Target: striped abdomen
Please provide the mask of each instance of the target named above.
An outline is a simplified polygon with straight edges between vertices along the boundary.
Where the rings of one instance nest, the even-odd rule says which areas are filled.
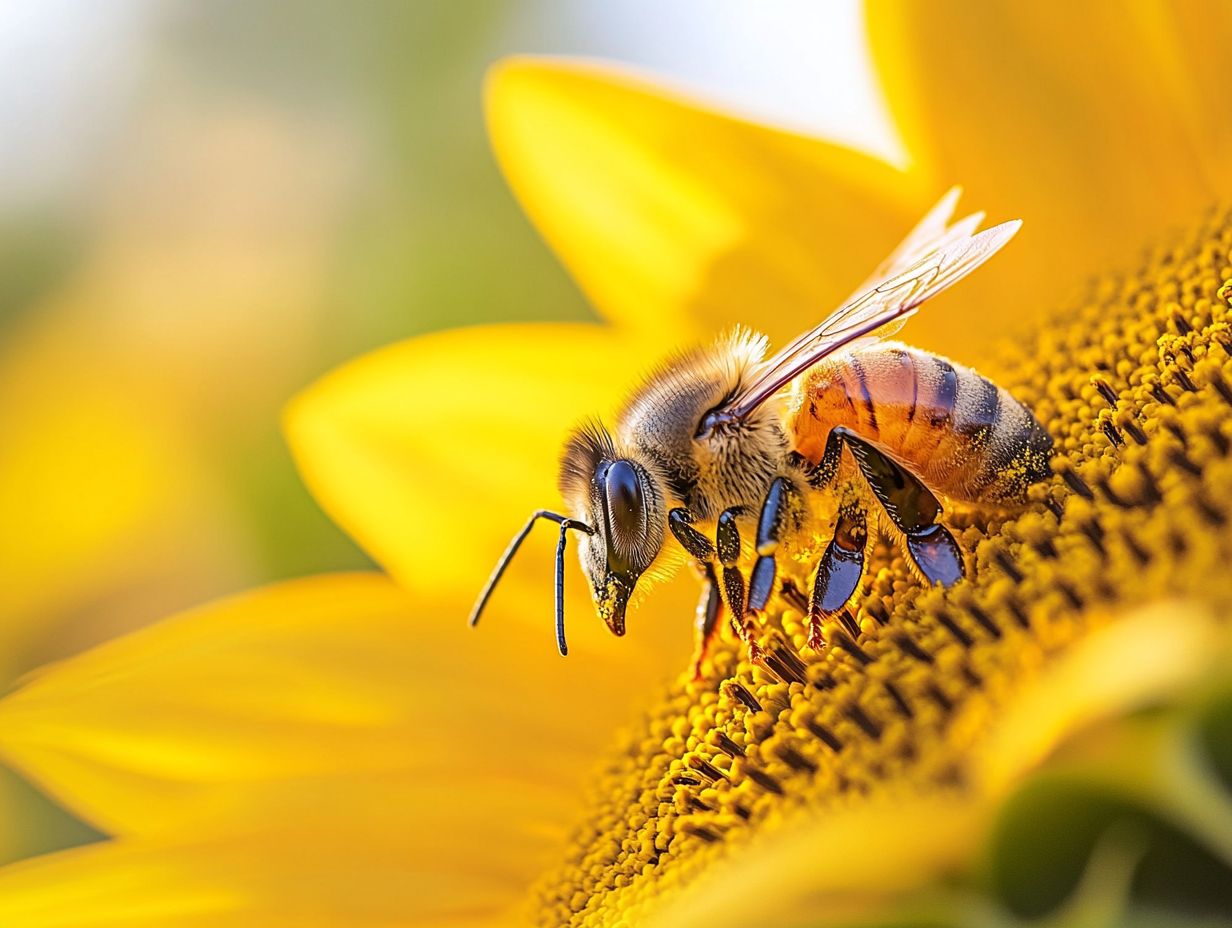
[[[1029,410],[1005,391],[972,370],[935,355],[894,343],[884,343],[823,363],[806,373],[789,421],[794,432],[796,449],[812,460],[819,460],[831,427],[843,425],[892,454],[938,492],[954,499],[972,502],[1020,501],[1029,485],[1047,475],[1051,441]]]

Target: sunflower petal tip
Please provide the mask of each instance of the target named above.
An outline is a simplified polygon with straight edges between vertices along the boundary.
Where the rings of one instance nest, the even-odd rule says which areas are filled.
[[[483,92],[485,104],[489,108],[530,89],[542,89],[544,80],[574,77],[617,69],[615,65],[604,66],[603,62],[574,56],[519,54],[502,57],[490,64],[485,74]]]
[[[280,416],[280,428],[283,439],[292,456],[299,460],[298,452],[303,446],[306,438],[312,430],[313,423],[319,419],[320,409],[316,399],[318,386],[314,383],[295,393],[283,406]]]
[[[499,93],[511,81],[515,81],[529,71],[537,69],[541,65],[542,59],[536,56],[518,55],[511,55],[499,59],[491,63],[486,70],[484,77],[484,95],[485,101],[490,102],[494,94]]]
[[[500,59],[490,65],[484,77],[483,88],[483,102],[485,119],[489,136],[499,153],[510,122],[524,120],[529,103],[549,89],[547,80],[555,72],[559,72],[563,60],[544,56],[514,55]]]

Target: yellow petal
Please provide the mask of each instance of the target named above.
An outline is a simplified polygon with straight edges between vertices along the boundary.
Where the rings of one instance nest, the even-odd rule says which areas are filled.
[[[960,871],[984,832],[986,810],[968,797],[940,796],[909,798],[882,796],[862,807],[837,810],[822,817],[814,817],[774,833],[773,839],[744,847],[708,869],[666,905],[656,906],[644,923],[652,928],[729,928],[757,924],[796,924],[803,912],[811,913],[809,925],[850,925],[885,917],[895,896],[938,881],[947,874]]]
[[[339,808],[363,777],[383,778],[403,790],[451,788],[462,795],[490,790],[515,805],[523,788],[552,796],[552,815],[536,799],[533,832],[545,837],[570,817],[582,791],[583,774],[645,685],[629,669],[631,650],[611,638],[611,650],[568,661],[557,656],[548,633],[532,647],[513,623],[475,631],[442,619],[442,601],[411,599],[380,574],[326,576],[277,585],[196,610],[96,648],[41,672],[0,702],[0,755],[83,817],[114,833],[234,828],[285,808],[302,821],[312,807]],[[463,818],[488,806],[460,799],[448,808]]]
[[[680,330],[709,333],[738,321],[763,330],[776,339],[794,336],[817,320],[862,281],[896,243],[935,191],[910,187],[903,174],[872,157],[812,139],[770,129],[716,113],[622,71],[597,64],[517,57],[499,64],[489,75],[487,102],[489,133],[500,165],[526,212],[599,310],[610,320],[653,332]]]
[[[27,668],[31,653],[56,656],[75,639],[95,640],[112,630],[106,623],[120,615],[129,628],[139,614],[163,609],[162,602],[191,600],[198,590],[236,583],[241,536],[219,486],[205,471],[181,413],[141,376],[121,371],[114,357],[98,351],[95,338],[81,333],[81,316],[48,305],[24,326],[9,331],[0,362],[0,419],[4,450],[0,455],[0,507],[4,528],[0,535],[0,681]]]
[[[659,343],[600,326],[545,324],[464,329],[411,340],[368,355],[339,369],[297,397],[286,415],[286,433],[304,480],[330,516],[410,590],[454,593],[461,608],[438,620],[460,623],[502,551],[534,510],[561,506],[556,484],[559,452],[570,429],[586,417],[610,414],[636,379],[666,351]],[[516,615],[544,636],[550,635],[555,532],[541,523],[507,573],[484,623],[500,624]],[[574,555],[568,552],[569,634],[596,634],[599,627]],[[684,643],[686,631],[669,627],[647,646],[657,654],[663,640]],[[641,642],[656,626],[632,616],[630,637]],[[687,658],[676,654],[675,662],[656,665],[677,670]]]
[[[977,753],[974,772],[986,791],[998,794],[1043,761],[1066,740],[1098,722],[1125,715],[1176,694],[1186,686],[1192,686],[1226,651],[1227,635],[1201,607],[1170,603],[1152,605],[1099,631],[1080,642],[1020,694]]]
[[[1053,4],[1009,3],[975,5],[959,0],[870,0],[867,13],[874,57],[887,100],[925,184],[963,183],[971,201],[994,216],[1017,215],[1025,221],[1023,233],[996,263],[997,272],[976,274],[953,301],[955,353],[1040,312],[1101,267],[1114,267],[1170,226],[1191,222],[1225,190],[1232,164],[1232,122],[1223,117],[1232,82],[1226,51],[1232,38],[1232,15],[1226,5],[1152,2]],[[988,320],[988,307],[1012,292],[1016,317]]]
[[[200,842],[110,842],[37,859],[0,870],[0,923],[7,928],[276,928],[396,928],[403,926],[475,926],[507,923],[510,900],[516,897],[522,879],[515,855],[484,868],[460,859],[449,850],[434,856],[415,854],[413,846],[430,842],[405,834],[336,833],[325,835],[303,828]]]

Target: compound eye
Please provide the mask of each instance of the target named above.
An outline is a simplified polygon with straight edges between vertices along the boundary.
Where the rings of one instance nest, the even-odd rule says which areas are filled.
[[[624,460],[617,460],[610,465],[605,476],[604,489],[607,520],[609,531],[609,560],[613,568],[618,568],[618,561],[628,562],[628,557],[642,541],[645,533],[645,505],[640,475],[634,465]]]

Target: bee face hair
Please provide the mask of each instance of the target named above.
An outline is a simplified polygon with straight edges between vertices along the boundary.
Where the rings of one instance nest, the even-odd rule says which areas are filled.
[[[590,421],[577,428],[570,436],[565,445],[560,465],[559,486],[562,495],[570,504],[590,494],[590,486],[602,462],[615,460],[616,454],[612,436],[599,421]]]
[[[565,447],[561,466],[560,487],[573,512],[579,513],[597,531],[582,540],[578,551],[600,614],[616,634],[623,634],[625,608],[638,580],[657,558],[663,543],[666,523],[666,500],[660,481],[646,463],[617,449],[610,434],[598,423],[588,423],[573,433]]]

